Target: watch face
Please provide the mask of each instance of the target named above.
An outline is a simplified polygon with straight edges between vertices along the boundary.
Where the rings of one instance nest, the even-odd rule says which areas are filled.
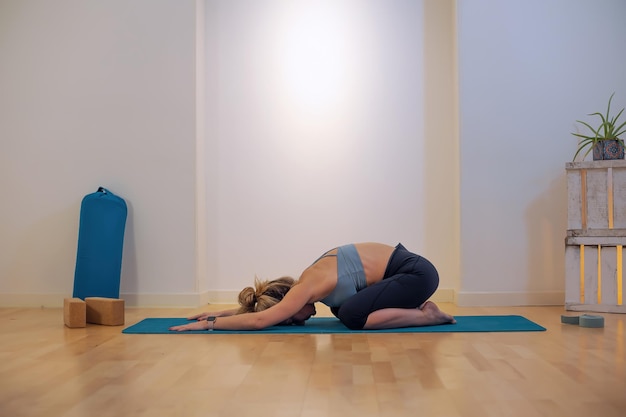
[[[216,320],[216,317],[214,316],[210,316],[205,320],[212,322]]]

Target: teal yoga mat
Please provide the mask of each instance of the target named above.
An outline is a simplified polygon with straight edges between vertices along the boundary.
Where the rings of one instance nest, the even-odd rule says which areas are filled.
[[[493,315],[491,316],[454,316],[458,323],[432,326],[377,330],[351,330],[346,327],[336,318],[322,317],[309,319],[304,326],[275,326],[256,331],[245,331],[217,330],[212,332],[200,331],[177,332],[168,330],[169,327],[190,322],[184,318],[147,318],[123,330],[127,334],[271,334],[326,334],[349,333],[431,333],[436,332],[441,333],[464,332],[512,332],[545,331],[545,328],[519,315]]]

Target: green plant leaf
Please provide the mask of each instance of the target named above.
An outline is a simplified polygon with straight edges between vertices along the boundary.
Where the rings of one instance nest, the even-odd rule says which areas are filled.
[[[608,101],[607,112],[607,119],[609,118],[611,102],[613,97],[615,94],[615,92],[613,92],[610,97]]]
[[[606,113],[605,115],[599,112],[590,113],[589,116],[598,116],[601,122],[597,128],[593,128],[589,123],[579,120],[575,120],[592,132],[593,136],[580,133],[570,133],[583,140],[579,140],[578,148],[574,156],[574,161],[583,150],[587,149],[582,158],[584,160],[587,155],[591,152],[598,142],[605,140],[617,140],[624,147],[624,141],[620,139],[620,135],[626,134],[626,122],[621,123],[618,127],[618,121],[622,115],[625,109],[621,109],[614,117],[611,117],[611,105],[615,92],[613,92],[609,98]]]
[[[577,120],[577,122],[585,126],[594,133],[595,136],[597,137],[599,133],[598,132],[597,130],[592,127],[587,123],[583,121]],[[573,135],[578,135],[576,134],[575,134]]]

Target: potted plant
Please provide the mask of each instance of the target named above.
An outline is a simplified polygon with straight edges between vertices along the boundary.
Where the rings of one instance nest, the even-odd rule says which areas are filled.
[[[624,107],[616,116],[612,117],[610,111],[612,99],[615,93],[613,93],[609,99],[607,110],[605,115],[601,113],[597,112],[588,115],[593,116],[598,116],[601,121],[600,125],[595,129],[589,124],[583,121],[577,120],[577,123],[581,124],[590,130],[591,134],[587,135],[579,133],[571,133],[576,137],[581,138],[578,149],[574,156],[574,160],[584,149],[588,148],[582,157],[583,161],[589,152],[593,151],[593,160],[620,159],[624,159],[624,141],[619,137],[626,133],[626,121],[618,125],[618,121],[624,111]]]

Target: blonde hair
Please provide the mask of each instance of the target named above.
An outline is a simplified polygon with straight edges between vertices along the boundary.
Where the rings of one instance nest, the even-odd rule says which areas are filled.
[[[255,288],[249,287],[244,288],[239,294],[238,299],[240,306],[237,314],[256,312],[262,311],[268,309],[282,300],[291,287],[295,284],[295,280],[290,277],[286,276],[270,281],[266,280],[262,281],[255,277]]]

